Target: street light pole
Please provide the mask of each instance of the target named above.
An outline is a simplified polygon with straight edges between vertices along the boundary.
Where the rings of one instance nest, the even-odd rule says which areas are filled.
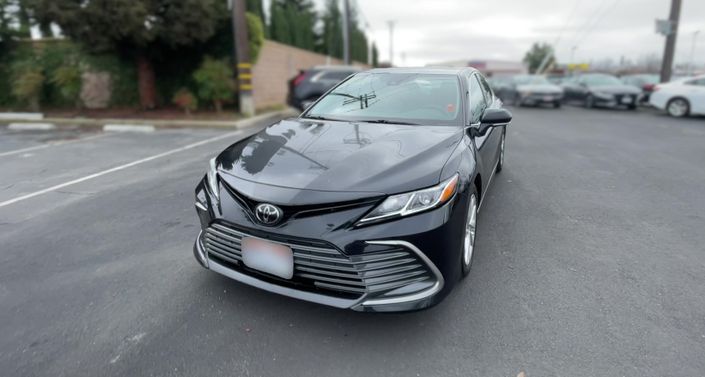
[[[394,39],[394,34],[393,36],[394,31],[395,21],[391,20],[387,21],[389,28],[389,65],[393,67],[393,55],[394,51],[393,47]]]
[[[694,56],[696,45],[697,36],[699,35],[700,31],[701,30],[696,30],[698,31],[693,32],[692,41],[692,45],[690,54],[689,69],[689,76],[692,76],[694,73]]]
[[[578,47],[577,45],[573,45],[571,49],[571,53],[570,62],[573,64],[575,64],[574,55],[575,57],[575,52]]]
[[[248,31],[246,21],[246,11],[245,0],[232,0],[232,16],[234,39],[234,47],[238,93],[239,101],[239,108],[241,113],[247,115],[253,115],[255,111],[253,96],[252,75],[252,67],[248,39]]]

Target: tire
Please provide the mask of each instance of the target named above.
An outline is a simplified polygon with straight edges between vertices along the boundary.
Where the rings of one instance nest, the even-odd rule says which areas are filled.
[[[466,218],[466,225],[460,255],[461,273],[461,277],[464,278],[470,273],[475,249],[475,244],[477,224],[477,213],[479,202],[476,186],[472,184],[468,194],[468,212]],[[472,229],[470,229],[470,223],[473,222]]]
[[[562,104],[560,101],[557,101],[553,103],[553,107],[556,108],[561,108]]]
[[[585,108],[586,108],[590,109],[595,107],[595,100],[593,95],[589,94],[585,97],[584,104]]]
[[[678,97],[673,99],[669,100],[666,106],[666,111],[670,116],[678,118],[687,116],[690,111],[690,104],[686,99]]]
[[[628,110],[632,110],[632,111],[637,109],[637,105],[635,104],[631,104],[633,105],[628,105]]]
[[[503,167],[505,152],[506,128],[505,127],[502,132],[500,144],[500,154],[496,169],[497,174],[498,173],[502,171]]]

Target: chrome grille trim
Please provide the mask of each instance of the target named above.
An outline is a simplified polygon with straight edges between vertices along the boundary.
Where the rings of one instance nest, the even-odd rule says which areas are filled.
[[[368,244],[381,245],[393,245],[405,247],[415,253],[418,258],[431,270],[436,279],[435,283],[429,288],[420,292],[396,297],[384,298],[377,299],[373,298],[364,300],[360,305],[365,306],[386,305],[417,301],[425,299],[432,296],[441,291],[445,282],[442,274],[429,258],[414,245],[406,241],[395,240],[389,241],[367,241]],[[416,282],[422,281],[421,278],[413,278],[406,281],[399,281],[395,283],[387,283],[389,286],[372,287],[372,289],[379,288],[385,290],[392,289]]]
[[[333,246],[326,248],[323,241],[290,241],[284,242],[275,240],[283,236],[273,235],[267,241],[286,245],[292,249],[294,260],[294,276],[291,282],[296,285],[304,284],[312,288],[321,289],[329,295],[350,297],[352,294],[362,301],[371,294],[376,295],[416,282],[425,282],[438,284],[433,268],[410,247],[396,243],[368,242],[368,244],[389,245],[389,249],[360,255],[347,256]],[[220,223],[212,223],[203,233],[203,245],[208,257],[218,258],[232,264],[237,271],[242,266],[241,241],[243,237],[258,237]]]

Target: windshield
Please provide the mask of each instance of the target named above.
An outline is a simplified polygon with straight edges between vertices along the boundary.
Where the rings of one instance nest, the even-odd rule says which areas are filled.
[[[586,84],[594,86],[620,85],[624,84],[620,80],[613,76],[605,75],[594,75],[590,76],[585,76],[582,81]]]
[[[533,75],[523,75],[519,76],[514,76],[514,80],[517,85],[552,85],[546,78],[545,76]]]
[[[459,83],[458,78],[454,75],[407,73],[360,73],[346,81],[325,96],[305,113],[303,117],[333,119],[337,120],[399,123],[433,125],[456,125],[462,122]]]

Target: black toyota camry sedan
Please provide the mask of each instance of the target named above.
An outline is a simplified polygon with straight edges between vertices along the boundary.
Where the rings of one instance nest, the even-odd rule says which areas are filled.
[[[567,80],[563,83],[564,97],[564,102],[576,102],[588,108],[600,106],[609,107],[617,107],[624,106],[631,110],[636,110],[641,90],[630,85],[623,84],[618,78],[611,75],[603,74],[582,74]]]
[[[211,161],[208,172],[196,188],[196,206],[202,229],[194,244],[194,254],[201,266],[244,283],[279,294],[326,305],[360,311],[406,311],[426,308],[440,301],[460,279],[470,272],[475,246],[478,212],[495,173],[503,169],[506,126],[512,119],[477,70],[465,69],[377,69],[355,74],[329,91],[297,118],[281,121],[227,148]]]

